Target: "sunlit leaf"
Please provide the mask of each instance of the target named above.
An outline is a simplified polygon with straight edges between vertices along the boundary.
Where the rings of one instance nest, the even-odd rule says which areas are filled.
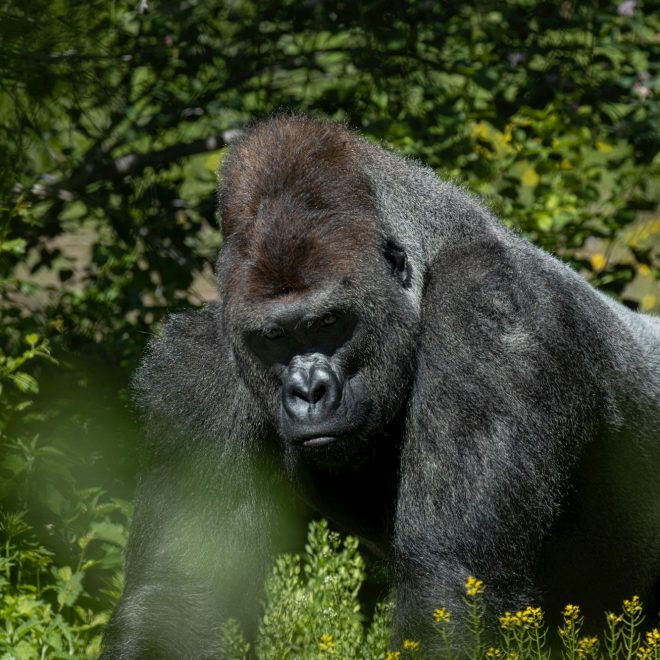
[[[34,394],[38,393],[39,387],[37,380],[29,374],[22,372],[16,372],[9,375],[9,377],[19,390],[25,393]]]

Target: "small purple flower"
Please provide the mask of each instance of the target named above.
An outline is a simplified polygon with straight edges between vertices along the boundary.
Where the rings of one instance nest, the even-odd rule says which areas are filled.
[[[629,17],[633,16],[635,11],[636,5],[636,0],[625,0],[619,4],[617,8],[617,11],[620,16],[625,16]]]

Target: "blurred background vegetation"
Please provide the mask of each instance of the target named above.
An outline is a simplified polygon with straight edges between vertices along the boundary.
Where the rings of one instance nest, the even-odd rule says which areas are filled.
[[[221,242],[215,208],[216,171],[228,143],[249,121],[276,111],[301,111],[345,121],[368,137],[421,160],[485,198],[505,222],[577,268],[596,285],[634,308],[652,312],[660,306],[660,216],[658,212],[660,17],[649,0],[599,1],[482,0],[477,3],[446,1],[221,0],[0,0],[0,658],[92,656],[98,651],[100,629],[120,589],[119,576],[141,437],[127,387],[146,340],[167,312],[200,304],[214,297],[213,259]]]

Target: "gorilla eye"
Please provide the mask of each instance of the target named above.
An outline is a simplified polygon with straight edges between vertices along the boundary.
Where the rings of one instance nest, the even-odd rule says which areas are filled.
[[[325,327],[333,325],[337,322],[337,316],[331,313],[326,313],[322,318],[320,322],[321,326]]]
[[[385,258],[390,265],[391,273],[400,280],[401,284],[407,289],[411,283],[411,274],[412,270],[405,251],[391,240],[386,243],[384,254]]]
[[[284,335],[282,328],[274,326],[263,332],[264,337],[270,340],[274,340],[279,338]]]

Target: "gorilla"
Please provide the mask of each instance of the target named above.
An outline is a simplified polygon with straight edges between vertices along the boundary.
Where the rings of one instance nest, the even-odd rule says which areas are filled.
[[[634,593],[657,606],[660,583],[660,320],[634,313],[598,291],[567,266],[503,226],[478,201],[450,182],[439,180],[430,169],[369,142],[340,125],[301,116],[275,116],[251,127],[234,143],[222,169],[219,197],[223,242],[217,262],[219,301],[200,310],[172,316],[152,343],[135,380],[136,397],[145,415],[148,438],[126,558],[124,592],[106,630],[104,658],[221,658],[220,626],[225,617],[254,615],[266,569],[310,510],[355,536],[388,567],[396,600],[395,631],[423,636],[437,606],[461,612],[467,575],[484,580],[486,605],[492,613],[539,602],[549,610],[575,601],[597,617]]]

